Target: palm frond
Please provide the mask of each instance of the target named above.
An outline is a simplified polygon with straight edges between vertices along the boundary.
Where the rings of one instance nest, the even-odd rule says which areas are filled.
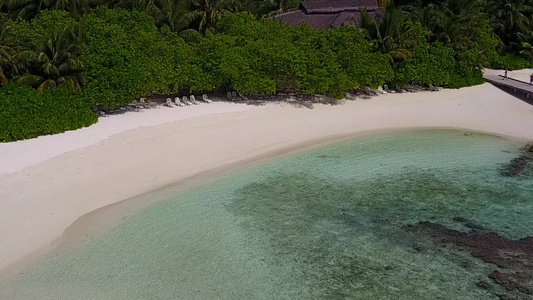
[[[201,41],[202,37],[201,33],[193,29],[188,29],[181,31],[178,35],[184,40],[187,42],[192,43],[197,43]]]
[[[27,74],[27,75],[22,76],[18,79],[18,83],[25,85],[34,86],[34,87],[39,85],[43,82],[44,78],[38,75]]]
[[[2,86],[6,83],[7,79],[4,73],[4,71],[1,65],[0,66],[0,86]]]
[[[50,79],[49,79],[41,83],[37,89],[38,93],[42,95],[47,90],[48,90],[52,89],[56,87],[56,83],[54,80]]]
[[[17,59],[22,60],[28,61],[31,60],[36,60],[38,56],[35,52],[28,50],[20,52],[16,55]]]

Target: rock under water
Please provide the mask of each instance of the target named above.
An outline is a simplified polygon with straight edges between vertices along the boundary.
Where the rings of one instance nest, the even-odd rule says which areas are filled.
[[[462,250],[468,251],[473,256],[498,267],[488,276],[494,283],[501,286],[506,290],[503,293],[494,289],[493,285],[486,282],[480,281],[477,285],[493,293],[503,299],[533,299],[533,237],[529,237],[517,240],[508,239],[494,232],[474,230],[468,233],[454,230],[442,225],[425,221],[417,224],[408,226],[409,230],[421,235],[429,237],[434,241],[442,246],[449,245],[453,245]],[[476,230],[483,227],[476,226]]]
[[[533,142],[521,148],[521,155],[513,160],[507,165],[506,165],[502,171],[502,175],[509,177],[518,176],[526,172],[526,171],[533,161]]]

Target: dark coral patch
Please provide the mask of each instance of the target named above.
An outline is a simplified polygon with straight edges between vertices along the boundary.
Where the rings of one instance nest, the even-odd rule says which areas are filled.
[[[525,173],[530,165],[533,163],[533,142],[521,148],[521,155],[510,162],[502,171],[502,176],[512,177],[521,175]]]
[[[408,226],[410,230],[418,234],[430,237],[435,241],[443,245],[453,245],[463,250],[470,252],[471,255],[488,263],[496,265],[499,269],[493,271],[489,277],[495,283],[505,288],[506,294],[495,293],[503,299],[533,299],[533,237],[529,237],[517,240],[513,240],[505,238],[494,232],[482,232],[475,230],[469,233],[454,230],[440,224],[428,222],[421,222],[417,224]],[[494,291],[487,282],[481,282],[477,285],[490,291]],[[473,226],[477,228],[482,226]]]

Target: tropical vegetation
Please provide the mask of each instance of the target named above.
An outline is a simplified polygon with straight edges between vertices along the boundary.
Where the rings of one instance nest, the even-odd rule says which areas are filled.
[[[272,16],[296,8],[300,2],[293,0],[0,0],[0,141],[12,141],[87,126],[97,121],[96,109],[116,109],[146,95],[235,90],[241,94],[270,93],[324,94],[341,99],[346,92],[367,86],[374,88],[384,85],[399,87],[412,84],[458,88],[482,83],[482,68],[487,67],[515,69],[529,67],[533,62],[533,0],[389,0],[385,15],[376,21],[363,12],[360,27],[350,26],[328,30],[319,30],[306,26],[291,26],[280,23]]]

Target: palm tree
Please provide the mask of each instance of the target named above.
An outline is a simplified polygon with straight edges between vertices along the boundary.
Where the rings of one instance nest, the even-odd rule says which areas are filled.
[[[533,45],[527,42],[521,42],[522,50],[520,50],[520,54],[528,58],[528,59],[532,64],[533,62]]]
[[[66,26],[63,28],[55,28],[39,37],[39,42],[36,46],[36,50],[32,51],[30,50],[21,52],[17,57],[22,61],[26,63],[27,73],[20,77],[19,83],[29,85],[36,87],[40,94],[46,90],[51,89],[57,86],[63,86],[72,91],[77,90],[81,84],[80,72],[84,68],[78,57],[80,49],[77,41],[80,37],[76,35],[72,27]]]
[[[363,10],[361,21],[361,27],[365,32],[368,38],[376,49],[381,52],[388,55],[391,63],[401,61],[413,57],[413,53],[412,50],[417,42],[410,33],[411,29],[406,22],[407,20],[406,15],[399,9],[391,5],[387,9],[385,16],[381,21],[371,19],[367,13]]]
[[[159,16],[155,17],[157,23],[167,25],[173,32],[177,32],[182,30],[187,27],[188,23],[185,17],[186,11],[187,13],[186,6],[187,4],[185,0],[158,0],[154,3],[154,7],[157,11]]]
[[[154,8],[156,8],[156,0],[107,0],[109,1],[104,0],[99,3],[111,8],[121,8],[129,10],[135,10],[149,12],[153,11]]]
[[[77,18],[89,11],[89,0],[5,0],[9,1],[8,6],[12,19],[22,18],[27,20],[31,20],[39,15],[41,11],[48,9],[67,10],[72,16]]]
[[[188,8],[189,7],[190,12],[187,15],[190,24],[196,24],[199,32],[205,35],[215,26],[221,17],[225,14],[229,12],[232,5],[232,0],[190,0]]]
[[[13,43],[8,33],[10,27],[5,25],[1,20],[0,23],[0,85],[2,85],[6,82],[8,74],[5,74],[9,71],[11,71],[11,74],[16,74],[18,70],[13,57],[15,51],[10,47]]]
[[[14,19],[21,18],[27,20],[33,19],[44,7],[44,0],[9,0],[8,7],[10,12],[10,16]]]
[[[64,10],[69,12],[72,17],[79,18],[84,14],[90,11],[90,4],[88,0],[48,0],[48,7],[51,9]]]
[[[470,32],[470,29],[475,27],[488,17],[483,12],[483,0],[464,1],[460,0],[434,0],[432,1],[420,1],[403,6],[402,9],[411,19],[422,24],[429,32],[429,40],[432,42],[439,41],[449,45],[457,42]]]
[[[298,0],[265,0],[267,1],[263,1],[260,7],[260,11],[268,15],[275,15],[281,13],[283,13],[299,7],[300,1]]]
[[[523,0],[489,0],[486,11],[492,16],[492,25],[496,33],[503,39],[508,39],[510,35],[518,31],[522,31],[523,32],[529,30],[529,24],[530,24],[528,16],[533,10],[532,6]]]
[[[2,22],[5,17],[5,13],[7,8],[7,4],[6,0],[0,0],[0,22]]]
[[[517,35],[518,41],[518,45],[519,53],[526,58],[532,63],[533,63],[533,31],[528,31],[524,33],[518,33]]]
[[[407,5],[401,9],[413,20],[419,22],[432,33],[439,32],[441,29],[441,25],[446,18],[446,14],[441,5],[434,3],[428,3],[426,6],[420,7],[412,5]]]

